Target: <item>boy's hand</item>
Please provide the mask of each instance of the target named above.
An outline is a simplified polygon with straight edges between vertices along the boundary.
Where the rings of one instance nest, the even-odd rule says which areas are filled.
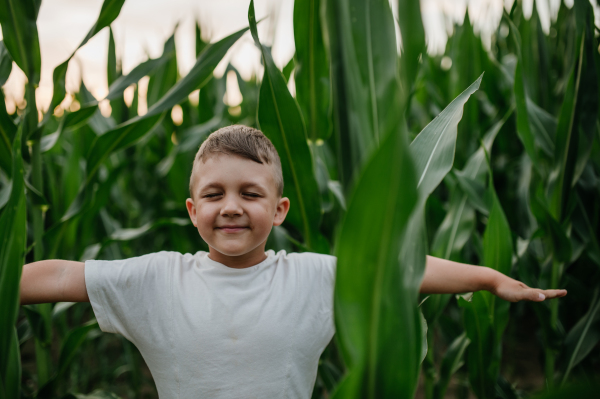
[[[499,278],[497,283],[489,290],[495,295],[502,299],[512,302],[516,302],[525,300],[539,302],[549,299],[563,297],[567,295],[567,291],[563,289],[557,289],[543,290],[529,287],[523,283],[503,275],[504,278]]]

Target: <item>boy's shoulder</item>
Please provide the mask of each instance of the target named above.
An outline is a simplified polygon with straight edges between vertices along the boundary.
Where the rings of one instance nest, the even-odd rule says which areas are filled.
[[[303,264],[325,264],[329,265],[333,264],[335,265],[337,259],[335,256],[310,252],[288,252],[284,250],[281,250],[276,253],[272,250],[267,251],[267,255],[271,256],[272,253],[277,257],[287,259],[296,263]]]

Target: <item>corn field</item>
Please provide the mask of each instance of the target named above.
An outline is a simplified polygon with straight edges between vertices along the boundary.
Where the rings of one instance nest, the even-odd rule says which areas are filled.
[[[196,29],[196,63],[187,75],[179,76],[174,37],[167,39],[162,56],[144,61],[124,76],[110,31],[107,70],[109,94],[95,99],[82,82],[77,93],[66,93],[65,78],[71,56],[54,69],[52,102],[45,113],[35,107],[42,62],[36,21],[41,0],[1,0],[0,85],[4,85],[14,67],[27,75],[24,104],[10,115],[1,97],[0,109],[0,398],[157,398],[152,378],[138,350],[122,336],[101,333],[89,303],[63,303],[19,306],[19,286],[22,264],[44,259],[122,259],[167,249],[185,253],[208,249],[189,220],[184,206],[194,153],[210,132],[234,123],[260,128],[281,155],[286,195],[292,204],[285,224],[272,230],[266,248],[334,254],[338,259],[335,293],[336,335],[321,357],[313,398],[459,398],[596,397],[600,374],[600,74],[599,33],[590,1],[575,0],[571,9],[563,4],[547,35],[535,10],[527,20],[520,0],[504,15],[487,49],[466,14],[463,25],[456,25],[443,55],[427,55],[419,1],[399,0],[397,20],[387,0],[296,0],[294,6],[295,56],[281,71],[274,63],[269,47],[261,45],[252,2],[248,11],[248,27],[213,43],[204,42],[200,25]],[[426,254],[461,262],[488,266],[536,288],[567,288],[569,296],[549,302],[509,304],[484,291],[461,295],[419,295]],[[220,79],[212,73],[234,42],[251,34],[262,55],[263,75],[246,81],[231,64]],[[116,20],[125,0],[105,0],[96,21],[78,48]],[[244,101],[231,108],[223,102],[228,74],[235,74]],[[139,114],[139,80],[148,76],[147,111]],[[101,101],[110,102],[110,117],[98,109]],[[133,87],[133,101],[125,102],[124,90]],[[197,102],[189,95],[199,88]],[[295,94],[288,89],[293,78]]]

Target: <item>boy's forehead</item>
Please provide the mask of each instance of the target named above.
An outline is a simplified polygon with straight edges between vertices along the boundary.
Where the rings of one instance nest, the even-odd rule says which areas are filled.
[[[275,173],[272,165],[264,163],[261,164],[246,158],[235,155],[225,154],[212,154],[202,159],[197,161],[194,166],[192,173],[192,177],[195,181],[197,189],[208,184],[213,185],[220,182],[224,183],[227,181],[242,181],[252,183],[261,183],[275,186]]]

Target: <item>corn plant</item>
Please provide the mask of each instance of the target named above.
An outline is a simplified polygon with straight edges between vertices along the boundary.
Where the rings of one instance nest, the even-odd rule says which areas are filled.
[[[196,25],[196,63],[187,75],[179,76],[173,35],[165,42],[162,55],[123,73],[110,26],[119,14],[125,0],[105,0],[94,24],[75,51],[53,72],[53,95],[47,112],[36,109],[35,93],[42,65],[36,21],[41,1],[3,0],[0,4],[0,86],[5,83],[14,65],[26,74],[25,104],[11,115],[0,102],[0,398],[74,398],[157,397],[152,380],[137,349],[122,337],[101,334],[89,304],[63,303],[18,307],[18,283],[22,264],[41,259],[118,259],[166,249],[189,253],[207,249],[188,220],[184,206],[192,161],[196,150],[209,133],[234,122],[260,128],[273,142],[281,157],[286,195],[293,204],[285,224],[273,229],[267,244],[268,248],[335,254],[338,258],[335,294],[336,336],[321,358],[313,398],[414,397],[417,392],[428,398],[459,397],[522,397],[539,390],[537,397],[592,397],[597,390],[598,344],[600,338],[599,245],[600,192],[599,45],[590,3],[577,0],[571,10],[562,4],[548,34],[543,31],[536,11],[526,20],[519,0],[505,13],[489,48],[484,45],[466,14],[463,24],[455,26],[443,55],[428,56],[419,2],[398,0],[396,20],[387,0],[295,0],[293,16],[296,52],[292,60],[280,71],[258,33],[253,1],[248,10],[249,27],[211,44]],[[427,253],[443,258],[488,266],[539,288],[568,288],[569,295],[557,302],[511,305],[484,291],[455,298],[449,295],[418,296]],[[78,92],[66,94],[65,79],[69,63],[80,47],[105,28],[110,31],[107,62],[108,96],[97,100],[81,82]],[[231,64],[219,79],[212,72],[231,46],[248,30],[260,52],[265,74],[245,81]],[[533,344],[542,354],[529,363],[543,369],[544,386],[521,388],[512,349],[522,335],[541,337]],[[237,108],[224,105],[226,74],[235,74],[244,101]],[[97,105],[104,100],[110,103],[111,116],[104,116]],[[146,99],[139,88],[143,77],[148,80]],[[125,102],[124,91],[132,87],[133,102]],[[293,96],[287,88],[293,75],[297,95]],[[170,111],[181,108],[182,119],[174,120]],[[147,102],[147,112],[138,112],[141,101]],[[197,103],[188,96],[199,88]]]

